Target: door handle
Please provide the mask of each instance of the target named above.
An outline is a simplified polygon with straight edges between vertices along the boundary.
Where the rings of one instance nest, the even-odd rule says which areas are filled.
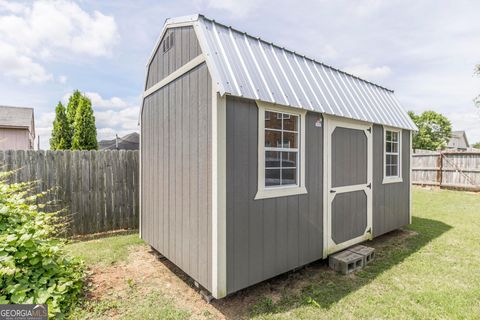
[[[330,193],[336,193],[336,191],[334,190],[330,190]]]

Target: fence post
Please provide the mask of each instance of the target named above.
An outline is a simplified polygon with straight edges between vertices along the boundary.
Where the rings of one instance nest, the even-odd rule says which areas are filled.
[[[443,186],[442,185],[443,167],[443,162],[442,151],[439,151],[439,152],[436,163],[436,182],[437,182],[439,187]]]

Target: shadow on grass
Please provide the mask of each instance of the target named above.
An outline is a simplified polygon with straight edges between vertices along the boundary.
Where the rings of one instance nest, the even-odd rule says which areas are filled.
[[[342,298],[368,284],[384,272],[397,265],[433,240],[449,230],[451,226],[436,220],[413,217],[413,223],[406,229],[396,230],[374,239],[366,244],[376,248],[376,257],[374,261],[361,271],[354,274],[345,276],[335,273],[328,268],[326,260],[317,261],[295,272],[287,273],[240,291],[226,298],[212,302],[213,306],[227,318],[235,319],[253,316],[258,316],[285,312],[302,306],[309,305],[324,309],[328,309]]]

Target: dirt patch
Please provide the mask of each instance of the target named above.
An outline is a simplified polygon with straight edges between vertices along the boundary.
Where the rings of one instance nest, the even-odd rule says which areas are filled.
[[[159,291],[164,296],[173,302],[177,307],[189,311],[194,319],[238,319],[247,318],[252,307],[263,298],[270,299],[273,303],[277,303],[285,296],[293,296],[300,295],[310,284],[333,275],[333,271],[329,269],[325,261],[318,261],[293,272],[289,272],[240,291],[220,300],[213,300],[210,305],[204,300],[195,286],[192,279],[167,259],[161,257],[146,246],[133,246],[126,261],[112,266],[104,267],[95,267],[91,270],[89,299],[98,301],[110,299],[127,299],[133,288],[138,295],[147,294],[153,290]],[[379,250],[389,250],[389,246],[393,246],[404,243],[406,239],[417,235],[415,231],[403,230],[396,230],[367,243]],[[116,314],[111,314],[112,318],[116,318]]]

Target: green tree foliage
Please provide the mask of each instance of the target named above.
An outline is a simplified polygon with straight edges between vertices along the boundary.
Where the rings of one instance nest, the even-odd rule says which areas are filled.
[[[83,262],[68,255],[64,249],[65,241],[56,236],[64,226],[61,222],[57,213],[47,213],[42,211],[43,206],[35,204],[38,196],[28,196],[29,192],[34,187],[31,183],[13,184],[9,185],[4,181],[5,173],[0,178],[0,304],[44,304],[48,304],[50,318],[63,318],[72,306],[81,296],[85,274]]]
[[[75,120],[73,125],[73,129],[74,133],[72,141],[72,150],[94,150],[98,149],[97,137],[96,130],[95,119],[92,108],[90,99],[84,96],[81,100],[75,115]]]
[[[480,149],[480,142],[476,142],[478,143],[474,143],[472,146],[473,148]]]
[[[66,114],[70,127],[72,131],[72,136],[73,134],[73,129],[76,113],[77,110],[80,104],[80,103],[84,97],[79,90],[75,90],[71,96],[70,97],[67,106]]]
[[[71,145],[71,131],[69,123],[66,114],[65,108],[61,102],[59,102],[55,110],[56,114],[55,119],[53,123],[53,128],[52,135],[50,141],[50,150],[66,150],[70,149]]]
[[[417,126],[419,130],[413,137],[413,149],[437,150],[445,148],[451,136],[451,122],[443,115],[433,111],[426,111],[418,115],[411,111],[408,111],[409,115]]]

